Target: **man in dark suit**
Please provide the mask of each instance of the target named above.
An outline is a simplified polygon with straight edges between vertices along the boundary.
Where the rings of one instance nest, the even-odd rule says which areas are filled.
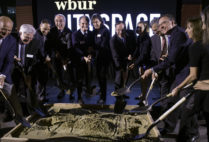
[[[153,31],[154,35],[151,38],[152,45],[151,49],[150,58],[152,65],[156,65],[161,63],[168,54],[168,37],[165,35],[161,34],[160,30],[157,28],[159,27],[158,23],[158,19],[154,19],[151,23],[151,27]],[[169,69],[162,70],[158,75],[158,80],[160,87],[160,91],[161,97],[163,97],[169,93],[169,91],[171,83],[169,77]],[[165,101],[161,103],[162,111],[165,111],[166,105],[166,101]]]
[[[40,41],[41,42],[41,46],[39,47],[41,51],[44,56],[44,58],[43,62],[39,62],[39,64],[37,64],[37,69],[38,67],[40,72],[37,77],[37,78],[40,85],[39,89],[40,91],[39,95],[42,100],[43,98],[43,101],[48,101],[48,99],[46,99],[46,86],[48,79],[48,68],[46,64],[46,63],[50,62],[49,58],[46,54],[45,47],[45,43],[47,39],[47,36],[50,30],[51,26],[50,22],[48,21],[50,20],[45,19],[41,21],[39,28],[38,28],[34,37]]]
[[[75,63],[74,63],[76,70],[76,75],[77,85],[78,99],[79,103],[83,103],[83,101],[81,97],[82,87],[82,85],[85,78],[86,93],[90,94],[92,93],[91,80],[91,72],[92,64],[91,66],[93,55],[94,57],[94,44],[93,46],[94,40],[93,34],[90,30],[89,32],[89,18],[86,16],[82,16],[81,18],[80,16],[79,23],[80,28],[79,30],[74,32],[72,38],[73,45],[74,49],[74,54],[75,52],[74,59]]]
[[[34,38],[35,33],[36,31],[32,25],[28,24],[24,24],[20,26],[19,35],[16,36],[17,40],[17,46],[16,55],[14,56],[15,62],[15,66],[13,70],[12,77],[15,87],[17,92],[23,100],[28,99],[27,103],[29,107],[32,111],[40,109],[41,105],[40,107],[41,102],[38,99],[36,87],[37,85],[37,77],[40,72],[37,66],[38,63],[43,61],[43,55],[40,49],[41,45],[41,43],[38,39]],[[26,89],[28,89],[28,94],[26,90]],[[41,112],[42,114],[42,110],[40,110]]]
[[[18,98],[13,88],[14,88],[11,75],[14,61],[14,57],[16,49],[16,39],[10,35],[10,34],[12,30],[13,24],[12,20],[8,17],[4,16],[1,16],[0,19],[0,75],[4,75],[6,77],[5,81],[1,79],[0,78],[0,82],[1,88],[5,96],[9,101],[9,102],[13,108],[15,114],[15,118],[16,122],[24,122],[27,126],[31,126],[30,125],[23,117],[23,115],[20,103],[19,104]],[[1,105],[3,104],[5,103],[1,103]],[[0,107],[3,108],[3,106]]]
[[[72,75],[72,65],[70,64],[72,56],[72,31],[66,27],[66,19],[64,15],[62,14],[57,14],[54,19],[55,25],[55,27],[52,27],[48,35],[47,34],[47,39],[45,44],[46,48],[46,55],[48,59],[46,59],[52,62],[52,64],[51,69],[54,70],[54,71],[59,88],[62,91],[57,96],[59,99],[65,96],[65,90],[69,90],[70,86],[71,88],[70,81],[73,81],[73,76],[69,76]],[[71,89],[71,93],[73,92]]]
[[[134,35],[132,31],[126,31],[125,26],[125,25],[122,21],[120,21],[115,24],[116,29],[116,34],[111,38],[110,43],[110,47],[114,63],[115,67],[115,74],[116,72],[115,81],[115,90],[124,87],[127,81],[128,74],[128,70],[127,66],[130,59],[131,61],[131,56],[132,56],[134,51],[136,47],[135,47],[136,45],[135,36],[131,36]]]
[[[188,42],[187,37],[185,33],[181,28],[176,25],[173,16],[167,14],[162,16],[161,16],[159,20],[159,27],[162,34],[167,35],[168,35],[168,45],[169,43],[168,51],[168,55],[162,62],[150,69],[146,70],[142,78],[144,78],[152,74],[156,77],[156,74],[165,69],[171,68],[173,66],[175,67],[171,70],[174,72],[169,74],[173,74],[173,78],[174,79],[170,78],[171,82],[171,85],[170,90],[171,90],[181,83],[188,75],[189,74],[188,61],[188,48],[190,44],[190,42]],[[191,100],[187,101],[187,102],[184,107],[178,109],[169,115],[165,120],[165,128],[163,132],[163,133],[167,133],[171,132],[175,129],[177,121],[180,115],[184,116],[185,115],[181,115],[187,111],[185,110],[191,108],[192,102],[192,97]],[[180,91],[179,95],[169,99],[168,105],[168,109],[170,107],[182,97],[186,95],[187,93],[191,91],[191,89],[188,89]],[[191,127],[196,125],[193,124],[192,126],[188,124],[184,132],[190,136],[192,140],[193,135],[196,136],[198,132],[197,128]],[[193,116],[195,117],[190,119],[191,123],[197,123],[195,116]],[[187,139],[190,140],[190,138]]]

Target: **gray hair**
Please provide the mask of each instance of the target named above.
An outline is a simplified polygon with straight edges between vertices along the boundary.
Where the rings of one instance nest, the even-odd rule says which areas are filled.
[[[63,18],[66,24],[66,19],[64,15],[62,14],[56,14],[54,18],[54,21],[56,17],[59,16],[63,17]]]
[[[151,28],[154,24],[157,24],[158,25],[159,20],[160,19],[155,17],[150,23]]]
[[[19,32],[29,34],[33,34],[33,36],[36,32],[35,28],[31,25],[29,24],[22,24],[20,28]]]

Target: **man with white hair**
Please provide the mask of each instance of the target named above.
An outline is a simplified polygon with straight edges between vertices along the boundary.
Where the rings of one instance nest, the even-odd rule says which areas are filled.
[[[15,66],[13,70],[12,77],[16,90],[16,91],[25,102],[26,98],[25,100],[26,96],[28,99],[28,95],[30,95],[28,105],[32,110],[37,112],[36,110],[42,114],[42,110],[39,108],[40,103],[38,99],[36,88],[37,82],[37,75],[40,73],[38,67],[37,69],[37,65],[39,62],[43,62],[44,58],[42,53],[40,49],[42,43],[38,39],[34,38],[34,36],[36,32],[35,28],[32,25],[28,24],[22,24],[19,31],[19,36],[15,37],[17,38],[17,51],[15,57],[14,55],[15,62]],[[29,89],[28,90],[28,91],[25,90]]]
[[[54,19],[55,27],[52,27],[48,35],[47,34],[47,39],[45,43],[46,47],[46,51],[47,55],[52,63],[52,65],[56,72],[56,78],[58,85],[59,89],[61,90],[57,97],[60,99],[65,96],[65,90],[69,90],[70,87],[71,89],[71,84],[70,84],[73,79],[74,78],[72,73],[73,69],[72,68],[72,64],[68,64],[72,61],[72,31],[66,27],[66,19],[64,15],[62,14],[57,14]],[[70,98],[72,98],[72,92],[71,90]]]

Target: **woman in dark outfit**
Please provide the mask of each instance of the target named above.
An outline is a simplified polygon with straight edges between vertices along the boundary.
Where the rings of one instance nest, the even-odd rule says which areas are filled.
[[[96,68],[97,76],[100,88],[100,91],[101,95],[99,100],[98,101],[99,104],[104,104],[106,100],[107,81],[106,80],[107,71],[110,58],[110,49],[109,45],[110,35],[109,31],[104,25],[103,20],[100,15],[96,13],[92,15],[91,19],[94,29],[93,31],[95,48],[96,52]]]
[[[172,91],[173,96],[177,95],[180,89],[184,86],[196,80],[198,80],[198,82],[207,82],[209,87],[209,46],[205,44],[203,39],[203,45],[201,40],[202,38],[202,28],[204,30],[203,31],[209,33],[202,25],[207,25],[205,24],[206,20],[208,20],[207,27],[209,23],[209,17],[205,17],[207,16],[203,12],[202,19],[202,23],[200,18],[192,19],[188,20],[186,32],[187,32],[189,37],[193,40],[193,44],[189,47],[189,51],[190,69],[190,73],[186,79],[178,86]],[[207,91],[203,91],[201,87],[197,88],[199,83],[197,83],[194,88],[196,90],[194,94],[194,109],[192,109],[191,114],[187,116],[188,118],[192,115],[195,115],[198,111],[203,110],[207,125],[207,134],[209,137],[209,88]],[[182,138],[189,137],[183,132],[184,130],[182,126],[182,130],[180,129],[178,140],[178,141],[182,141]],[[194,142],[195,139],[198,139],[199,135],[195,136],[197,137],[192,137]],[[207,15],[208,16],[209,16],[209,10],[208,8]],[[181,122],[181,123],[185,123],[186,122]],[[181,128],[181,124],[180,124],[180,128]]]
[[[151,39],[148,32],[147,32],[149,27],[147,23],[145,22],[139,22],[137,25],[136,33],[140,34],[139,35],[137,38],[137,47],[134,53],[133,58],[133,65],[132,63],[129,67],[129,69],[133,69],[135,67],[139,67],[139,73],[141,76],[148,67],[150,58],[151,46]],[[142,102],[145,98],[145,96],[147,91],[148,83],[148,79],[141,79],[141,91],[142,93],[139,98],[135,98],[138,99],[140,99]]]

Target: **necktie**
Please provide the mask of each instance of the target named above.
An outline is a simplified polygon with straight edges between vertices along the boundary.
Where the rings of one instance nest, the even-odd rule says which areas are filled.
[[[25,61],[25,46],[23,45],[21,45],[21,53],[20,51],[21,59],[21,63],[24,67]]]
[[[167,46],[166,40],[165,36],[162,36],[162,49],[161,56],[168,54],[167,53],[167,49],[168,51]]]

